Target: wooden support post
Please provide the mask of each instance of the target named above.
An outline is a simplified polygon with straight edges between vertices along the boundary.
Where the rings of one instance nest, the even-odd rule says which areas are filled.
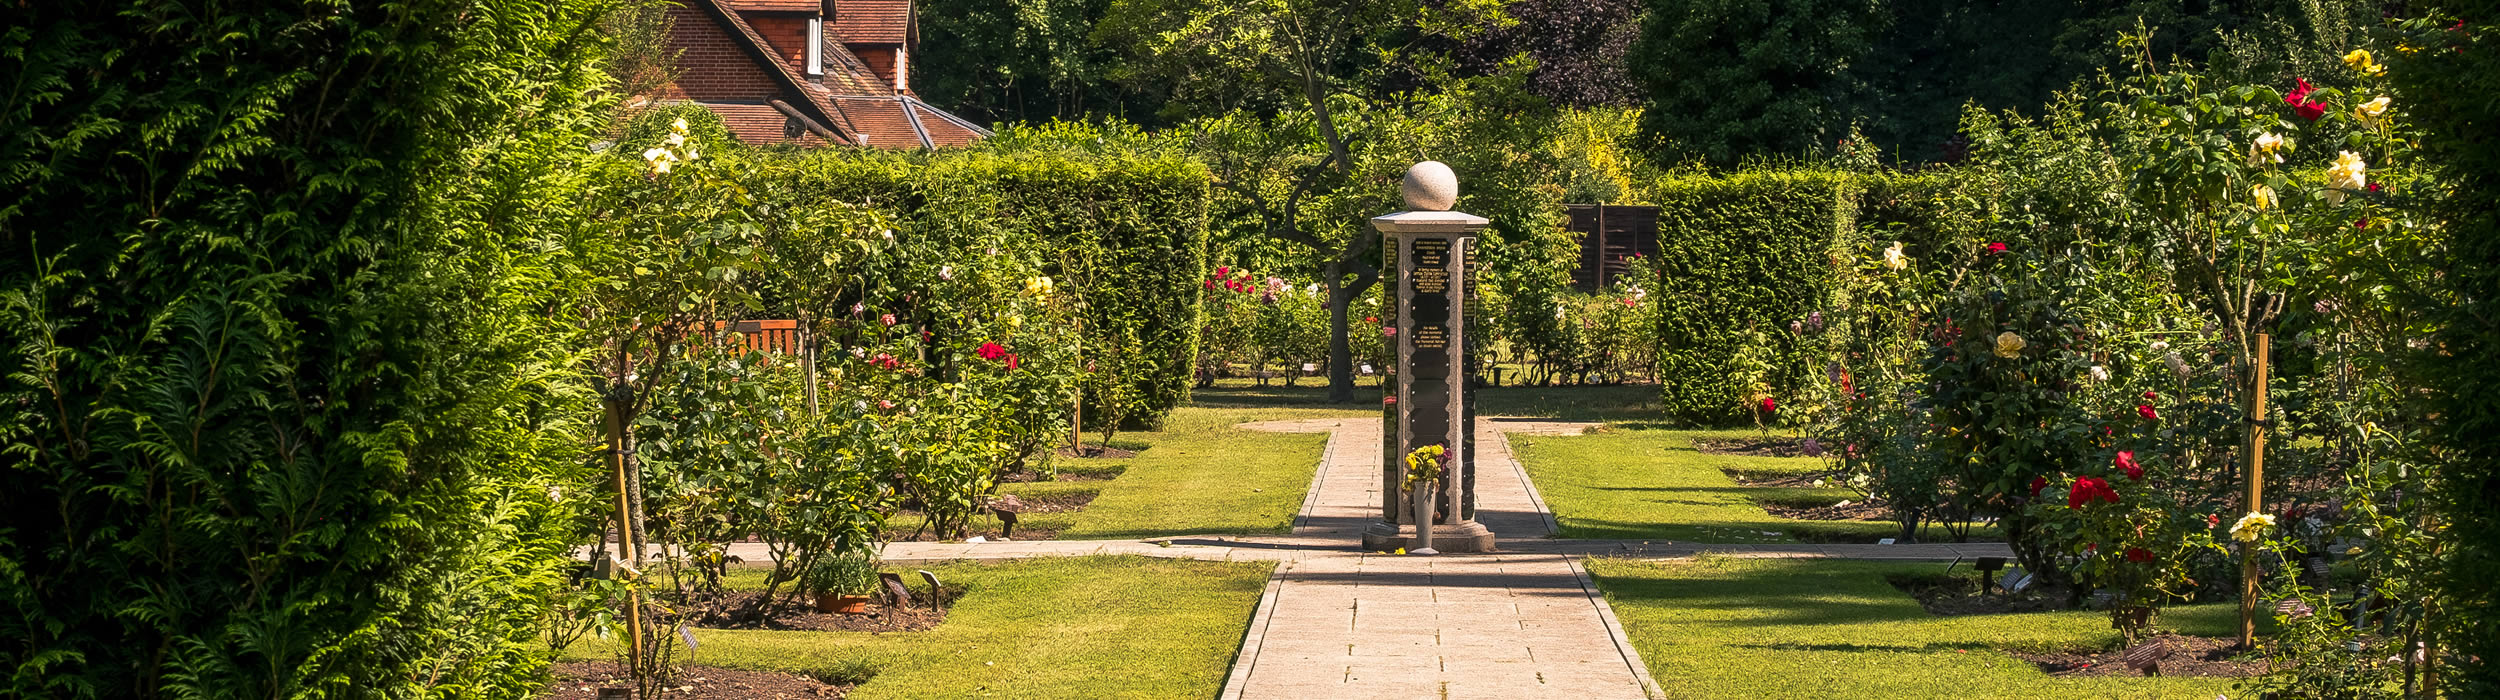
[[[616,490],[617,526],[619,541],[618,553],[628,556],[634,551],[634,545],[627,465],[624,455],[626,423],[621,406],[613,398],[603,401],[607,434],[608,459],[613,475]],[[630,597],[627,622],[630,641],[628,670],[638,675],[643,655],[642,612],[641,594],[638,586],[628,585]],[[634,557],[633,568],[640,567],[639,557]],[[629,571],[618,571],[619,576],[633,576]]]
[[[1072,400],[1071,425],[1069,436],[1069,449],[1079,456],[1083,456],[1082,447],[1082,398],[1084,381],[1081,380],[1074,385]],[[1083,321],[1081,316],[1074,320],[1075,336],[1078,340],[1077,352],[1073,360],[1078,368],[1089,376],[1091,371],[1084,371],[1082,347],[1083,339]]]
[[[2262,512],[2263,478],[2263,462],[2267,429],[2266,423],[2270,357],[2270,334],[2258,334],[2257,338],[2247,438],[2247,462],[2245,492],[2246,513]],[[2242,543],[2242,598],[2240,607],[2239,646],[2243,649],[2254,649],[2254,624],[2259,592],[2259,567],[2256,544]]]

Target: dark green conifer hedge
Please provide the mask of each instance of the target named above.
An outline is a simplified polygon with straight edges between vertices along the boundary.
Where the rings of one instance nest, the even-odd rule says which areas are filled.
[[[543,321],[554,231],[564,222],[564,159],[584,157],[596,124],[597,0],[500,0],[147,2],[12,2],[0,7],[0,74],[9,76],[0,114],[0,428],[0,697],[520,697],[540,689],[547,651],[535,638],[546,593],[561,583],[581,494],[556,488],[577,482],[590,408],[574,393],[572,341]]]

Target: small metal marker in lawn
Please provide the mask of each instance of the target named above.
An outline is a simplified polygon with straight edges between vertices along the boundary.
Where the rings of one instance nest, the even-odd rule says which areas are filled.
[[[926,570],[917,570],[918,574],[927,582],[930,588],[929,602],[931,611],[944,612],[944,603],[943,590],[939,580],[935,574]]]
[[[1989,592],[1993,587],[1993,582],[1996,572],[2003,569],[2008,561],[2005,557],[1979,557],[1973,566],[1980,574],[1980,581],[1983,594]]]
[[[898,574],[890,572],[880,572],[879,577],[885,591],[889,596],[889,608],[897,608],[907,606],[911,597],[907,586],[903,578]]]
[[[1473,406],[1465,375],[1471,348],[1464,321],[1470,297],[1469,270],[1475,233],[1489,224],[1485,218],[1451,210],[1459,192],[1454,174],[1442,162],[1426,161],[1409,168],[1401,187],[1408,211],[1371,218],[1372,226],[1386,238],[1386,271],[1395,302],[1384,306],[1384,328],[1396,355],[1394,394],[1384,404],[1385,424],[1381,518],[1367,526],[1362,539],[1366,551],[1407,550],[1415,554],[1491,551],[1496,535],[1474,519]],[[1438,467],[1416,470],[1410,479],[1410,457],[1435,461]]]
[[[2165,641],[2154,640],[2128,650],[2122,657],[2123,662],[2129,667],[2147,675],[2159,675],[2159,663],[2173,655],[2175,651]]]

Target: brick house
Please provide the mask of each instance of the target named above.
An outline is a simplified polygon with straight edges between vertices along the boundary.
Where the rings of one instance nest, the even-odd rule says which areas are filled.
[[[988,130],[919,100],[909,88],[910,59],[918,39],[913,0],[682,0],[669,11],[672,24],[668,45],[677,52],[678,79],[662,88],[662,100],[690,102],[712,109],[739,140],[749,144],[852,145],[883,148],[935,148],[964,145],[993,134]]]

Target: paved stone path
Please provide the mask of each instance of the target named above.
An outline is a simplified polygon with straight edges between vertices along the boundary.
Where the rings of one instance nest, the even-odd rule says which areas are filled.
[[[1223,698],[1645,698],[1653,683],[1575,555],[1555,552],[1508,552],[1422,557],[1335,551],[1279,563],[1227,683]],[[1352,547],[1380,504],[1379,423],[1368,420],[1253,423],[1251,429],[1334,432],[1290,544]],[[1552,518],[1511,456],[1501,431],[1572,434],[1585,425],[1484,421],[1477,436],[1479,520],[1495,531],[1505,549],[1512,540],[1541,539],[1551,534]]]

